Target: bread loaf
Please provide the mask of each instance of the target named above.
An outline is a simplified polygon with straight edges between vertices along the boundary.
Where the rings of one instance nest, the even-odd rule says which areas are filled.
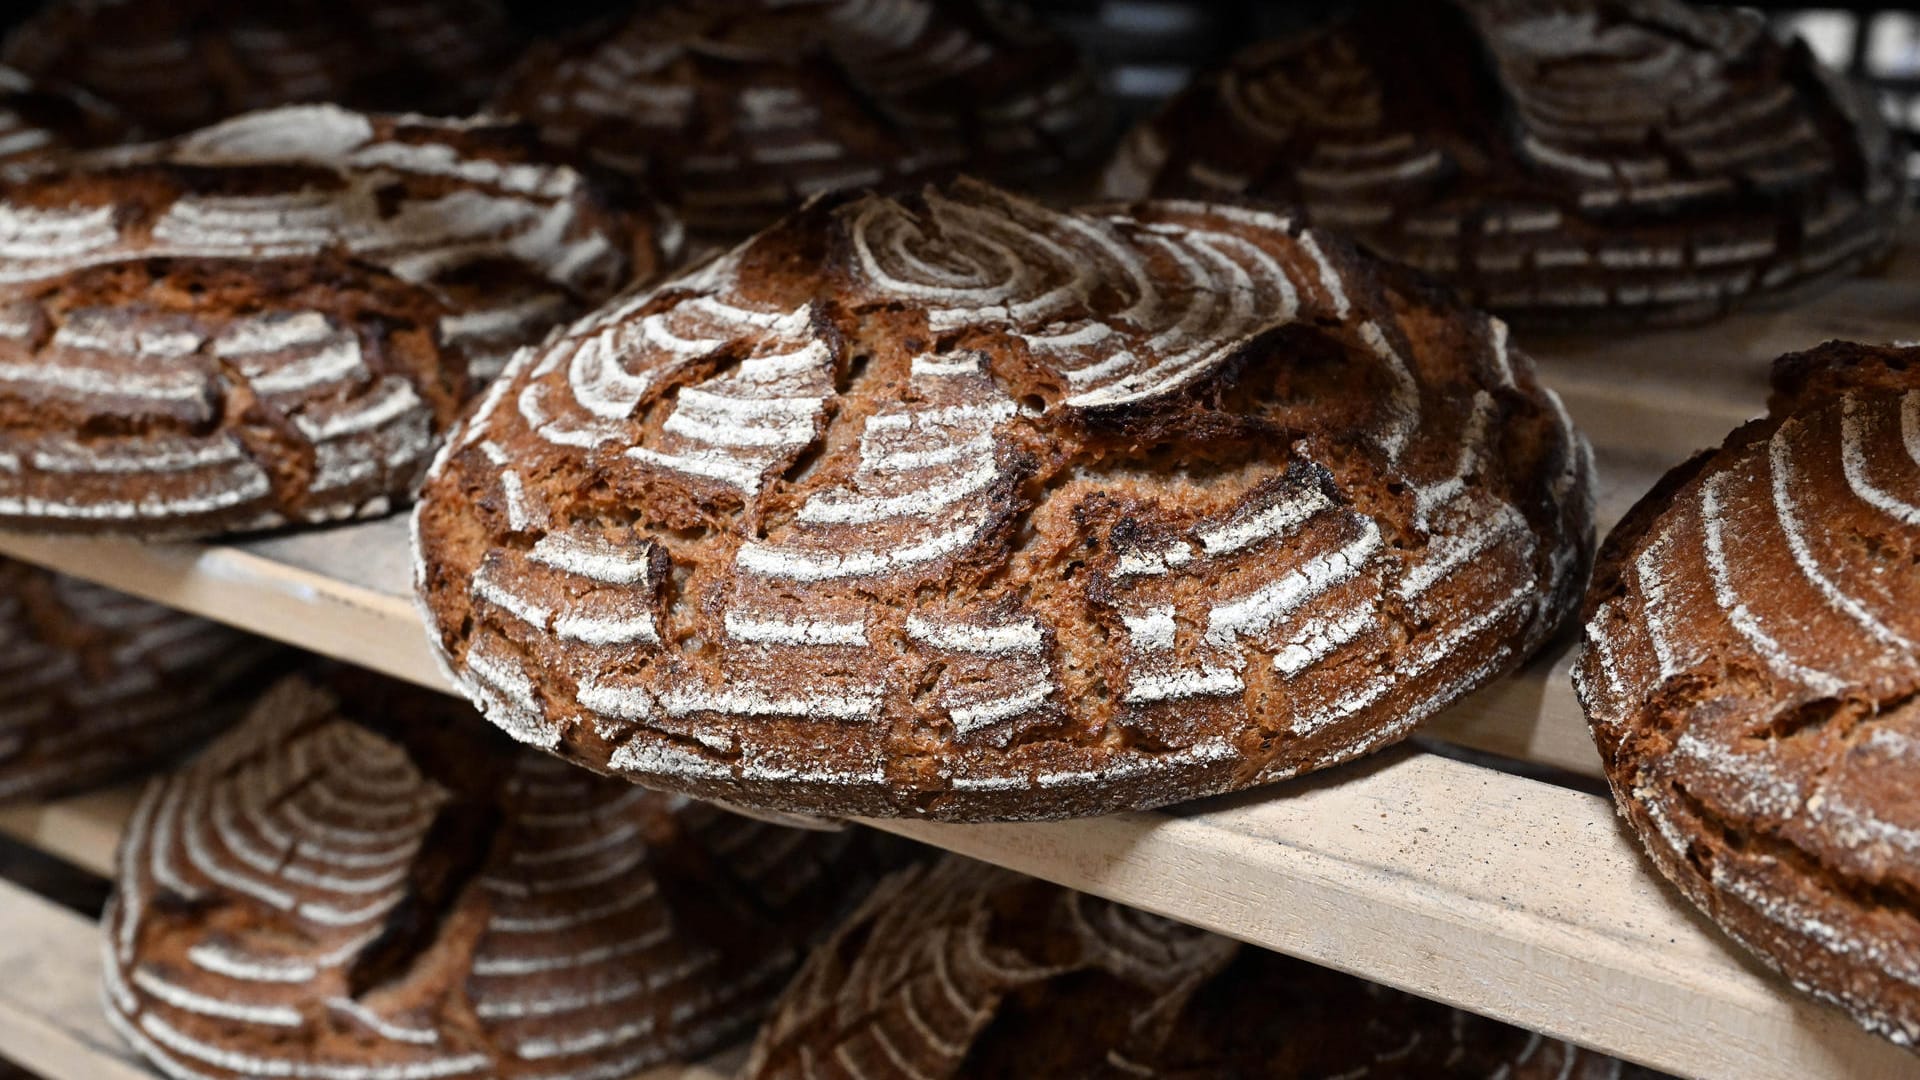
[[[266,641],[101,587],[10,560],[0,559],[0,758],[0,800],[50,797],[101,785],[163,764],[236,718],[247,695],[283,654]]]
[[[96,152],[62,169],[0,186],[0,285],[41,280],[83,266],[133,257],[287,258],[335,250],[435,290],[452,310],[441,328],[444,342],[467,353],[474,375],[485,380],[517,346],[537,341],[549,327],[602,301],[630,283],[650,279],[680,254],[679,227],[648,203],[612,196],[593,180],[545,155],[523,126],[496,121],[377,116],[320,104],[257,112],[163,142]]]
[[[755,1045],[742,1080],[884,1080],[1009,1077],[1085,1080],[1156,1077],[1166,1080],[1316,1080],[1333,1077],[1541,1080],[1613,1080],[1654,1075],[1607,1057],[1163,919],[951,855],[888,879],[812,956],[778,1002]]]
[[[1090,68],[1069,45],[1017,4],[976,0],[905,0],[882,5],[852,0],[678,2],[643,4],[617,28],[600,27],[528,51],[494,105],[534,121],[545,136],[616,170],[645,175],[697,230],[737,236],[762,228],[806,197],[828,191],[890,184],[938,170],[960,169],[1002,179],[1044,183],[1102,151],[1112,115]]]
[[[1832,343],[1777,363],[1770,414],[1734,432],[1723,446],[1676,469],[1634,509],[1607,541],[1588,601],[1587,642],[1574,674],[1620,809],[1659,869],[1724,929],[1802,987],[1840,1004],[1865,1026],[1906,1046],[1920,1036],[1920,814],[1911,771],[1920,749],[1920,349]]]
[[[1249,47],[1218,71],[1199,80],[1130,136],[1105,177],[1109,195],[1252,196],[1300,208],[1314,226],[1346,231],[1377,253],[1455,283],[1473,302],[1511,316],[1572,326],[1703,318],[1755,297],[1782,297],[1859,269],[1886,251],[1905,212],[1903,154],[1868,96],[1822,67],[1802,43],[1781,44],[1758,12],[1660,0],[1397,0],[1365,6],[1345,21]]]
[[[11,163],[52,153],[112,143],[127,135],[127,123],[105,104],[85,94],[54,92],[15,70],[0,65],[0,163]]]
[[[264,696],[246,722],[180,773],[152,785],[140,803],[119,852],[115,897],[105,920],[107,1015],[139,1052],[171,1076],[626,1078],[659,1063],[705,1056],[748,1031],[805,951],[872,883],[868,833],[786,830],[595,776],[503,744],[455,700],[381,683],[332,691],[294,678]]]
[[[385,110],[465,113],[481,103],[511,52],[512,36],[499,0],[187,0],[147,3],[118,0],[49,0],[10,33],[0,47],[0,60],[36,78],[93,92],[155,132],[176,132],[209,124],[241,112],[292,103],[325,101]]]
[[[461,358],[440,348],[436,329],[447,310],[421,289],[333,256],[290,260],[149,259],[92,266],[21,284],[0,285],[0,527],[171,537],[203,536],[385,513],[412,492],[467,388]],[[47,215],[48,252],[114,228],[111,206],[89,217]]]
[[[1583,443],[1498,321],[1457,309],[1340,245],[1267,213],[1175,201],[1062,215],[966,180],[909,197],[821,201],[698,272],[628,296],[517,358],[439,460],[415,519],[419,592],[434,645],[488,718],[526,742],[659,787],[781,811],[970,819],[1062,816],[1152,806],[1294,775],[1371,751],[1524,658],[1573,602],[1590,549],[1590,467]]]

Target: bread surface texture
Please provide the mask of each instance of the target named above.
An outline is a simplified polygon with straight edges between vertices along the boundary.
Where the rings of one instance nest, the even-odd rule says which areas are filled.
[[[1498,321],[1458,309],[1371,260],[1269,213],[1175,201],[1061,214],[964,179],[899,199],[875,196],[820,202],[696,272],[618,301],[518,358],[444,450],[415,517],[418,592],[435,647],[488,718],[525,742],[649,784],[771,810],[963,819],[1057,817],[1153,806],[1284,777],[1367,753],[1516,663],[1558,622],[1581,586],[1590,548],[1590,465],[1585,445]]]
[[[1908,1046],[1920,1032],[1920,915],[1913,899],[1920,863],[1906,839],[1920,824],[1912,773],[1920,729],[1920,412],[1920,349],[1833,343],[1777,361],[1770,412],[1670,474],[1608,537],[1587,603],[1587,640],[1574,675],[1621,811],[1658,868],[1725,930],[1803,988],[1840,1004],[1866,1027]]]

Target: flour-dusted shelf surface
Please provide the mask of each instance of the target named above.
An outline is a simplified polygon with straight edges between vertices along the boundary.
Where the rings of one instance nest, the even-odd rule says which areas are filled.
[[[1856,1028],[1846,1017],[1795,992],[1727,941],[1653,875],[1603,796],[1407,747],[1301,780],[1159,812],[1047,824],[964,826],[892,821],[880,827],[1681,1074],[1757,1080],[1832,1076],[1863,1080],[1920,1074],[1920,1059]],[[1668,467],[1762,410],[1770,358],[1833,337],[1880,341],[1920,338],[1920,229],[1892,267],[1790,311],[1749,314],[1707,327],[1579,341],[1519,337],[1597,446],[1603,530]],[[390,520],[230,545],[169,546],[0,534],[0,551],[442,690],[410,593],[406,523]],[[46,972],[49,941],[91,973],[93,940],[84,923],[0,882],[0,1045],[32,1068],[37,1053],[51,1074],[88,1047],[102,1056],[102,1077],[127,1073],[116,1044],[101,1042],[89,995],[81,1009],[73,971]],[[1567,643],[1434,720],[1426,734],[1462,745],[1594,777],[1599,767],[1568,680]],[[0,814],[0,828],[88,867],[104,868],[131,800],[124,791]]]

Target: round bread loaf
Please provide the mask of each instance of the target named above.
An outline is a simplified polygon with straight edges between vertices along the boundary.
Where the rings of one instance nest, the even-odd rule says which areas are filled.
[[[0,760],[0,800],[54,796],[102,784],[154,767],[226,725],[240,712],[240,701],[280,654],[266,641],[69,577],[0,558]]]
[[[246,111],[299,102],[327,101],[385,110],[466,113],[483,101],[514,45],[503,8],[497,0],[173,0],[161,4],[116,0],[48,0],[0,44],[0,59],[33,77],[90,91],[155,132],[183,131]]]
[[[466,394],[461,357],[439,347],[436,328],[446,311],[428,293],[383,273],[326,256],[293,260],[148,259],[93,266],[43,280],[0,288],[0,527],[119,533],[153,538],[193,537],[382,514],[411,494]],[[93,220],[110,229],[105,212]]]
[[[1172,202],[1061,215],[968,180],[912,196],[818,202],[696,273],[624,298],[519,357],[443,452],[416,517],[417,587],[434,645],[488,718],[526,742],[661,787],[781,811],[968,819],[1057,817],[1152,806],[1277,779],[1367,753],[1518,662],[1574,605],[1591,549],[1589,462],[1583,443],[1498,321],[1457,309],[1346,249],[1259,211]]]
[[[104,145],[119,141],[127,134],[127,125],[112,109],[87,94],[52,91],[12,68],[0,66],[0,163],[11,163],[60,151]]]
[[[1674,470],[1608,538],[1588,601],[1587,642],[1574,676],[1620,808],[1660,870],[1727,931],[1801,986],[1844,1007],[1868,1028],[1908,1046],[1920,1035],[1920,808],[1911,771],[1920,751],[1920,350],[1833,343],[1777,362],[1771,414],[1734,432],[1722,447]]]
[[[1345,230],[1377,253],[1454,283],[1475,303],[1515,317],[1570,325],[1699,319],[1757,295],[1786,293],[1856,270],[1887,250],[1904,211],[1902,155],[1869,97],[1826,71],[1802,43],[1780,44],[1758,12],[1658,0],[1396,0],[1366,6],[1345,22],[1248,48],[1218,72],[1198,81],[1128,139],[1105,177],[1109,195],[1255,196],[1301,208],[1313,225]]]
[[[435,290],[451,310],[441,329],[444,342],[465,352],[476,378],[491,377],[515,348],[538,340],[549,327],[599,303],[630,283],[651,278],[679,254],[679,227],[649,204],[615,199],[573,168],[547,160],[525,126],[493,121],[370,116],[330,106],[297,106],[250,114],[164,142],[95,152],[65,167],[0,185],[0,287],[47,280],[84,266],[134,257],[286,258],[336,250]]]
[[[268,692],[246,722],[178,774],[152,785],[139,805],[119,852],[115,898],[105,919],[107,1014],[140,1054],[177,1077],[628,1077],[664,1061],[700,1057],[747,1033],[806,952],[878,877],[868,832],[788,830],[593,775],[496,741],[460,702],[380,682],[329,692],[296,677]]]
[[[1113,118],[1091,69],[1069,44],[1016,4],[978,0],[902,0],[881,5],[857,0],[678,0],[644,5],[618,28],[599,27],[528,51],[494,106],[527,117],[553,142],[577,148],[610,168],[646,176],[695,229],[737,236],[762,228],[807,197],[831,190],[872,187],[955,167],[1003,180],[1045,181],[1103,151]]]
[[[886,1080],[1009,1077],[1103,1080],[1146,1076],[1177,1080],[1319,1080],[1323,1078],[1596,1080],[1653,1075],[1611,1058],[1164,919],[951,855],[891,877],[810,958],[780,999],[755,1044],[743,1080]]]

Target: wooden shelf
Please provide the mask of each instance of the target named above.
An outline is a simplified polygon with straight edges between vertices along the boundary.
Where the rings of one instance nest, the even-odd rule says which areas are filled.
[[[1860,1030],[1842,1015],[1794,991],[1719,934],[1654,875],[1604,797],[1405,747],[1322,775],[1164,812],[1035,825],[944,826],[908,821],[875,825],[1681,1074],[1761,1080],[1829,1076],[1865,1079],[1914,1075],[1920,1059]],[[1599,451],[1602,526],[1613,522],[1664,469],[1763,409],[1767,360],[1834,336],[1883,341],[1916,335],[1911,310],[1920,260],[1909,260],[1790,312],[1744,316],[1712,326],[1595,342],[1534,341],[1527,344]],[[189,546],[0,535],[0,551],[443,690],[409,594],[406,524],[392,520],[229,545]],[[1435,719],[1426,733],[1460,745],[1592,776],[1599,768],[1567,677],[1567,645]],[[124,795],[0,815],[0,827],[97,868],[124,814]],[[29,997],[33,979],[7,979],[11,931],[0,949],[0,986]],[[12,1040],[13,1010],[24,1005],[0,1002],[0,1036]],[[21,904],[0,894],[0,920]]]

